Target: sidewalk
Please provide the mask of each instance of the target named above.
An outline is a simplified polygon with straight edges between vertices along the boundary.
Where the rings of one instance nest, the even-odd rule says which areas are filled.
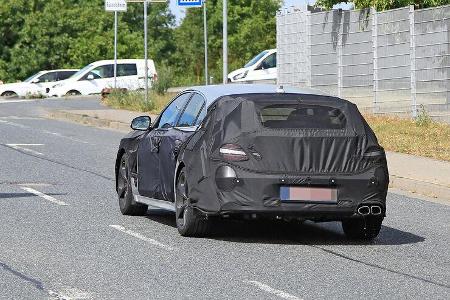
[[[441,161],[428,158],[392,152],[388,152],[387,157],[390,176],[390,187],[434,198],[438,198],[446,201],[450,204],[450,162]],[[96,127],[107,128],[124,132],[129,132],[131,121],[135,117],[143,115],[144,113],[112,109],[102,109],[98,110],[62,110],[50,112],[49,118],[66,120]],[[155,120],[156,115],[151,115],[152,120]]]

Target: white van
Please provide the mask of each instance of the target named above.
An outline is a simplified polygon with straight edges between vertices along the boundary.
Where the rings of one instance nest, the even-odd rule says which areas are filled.
[[[265,50],[260,53],[248,62],[243,68],[236,70],[232,72],[228,75],[228,82],[250,82],[248,83],[265,81],[270,82],[275,82],[277,79],[277,49],[271,49],[269,50]]]
[[[90,64],[85,67],[68,79],[61,82],[53,86],[48,93],[48,96],[53,96],[60,97],[68,95],[81,95],[100,94],[104,88],[110,88],[114,87],[114,60],[102,60]],[[145,87],[145,60],[141,59],[121,59],[117,61],[117,88],[132,90],[137,90]],[[152,81],[158,78],[153,60],[148,59],[149,79]]]

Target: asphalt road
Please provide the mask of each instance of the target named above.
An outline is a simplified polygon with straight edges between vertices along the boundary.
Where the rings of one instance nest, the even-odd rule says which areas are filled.
[[[121,133],[41,118],[47,108],[71,107],[79,109],[100,107],[96,101],[70,101],[46,100],[37,102],[0,103],[0,299],[346,299],[350,298],[389,299],[409,298],[426,299],[450,299],[450,206],[390,193],[388,197],[388,214],[379,237],[370,244],[348,242],[337,223],[292,225],[269,223],[226,223],[215,236],[199,239],[180,237],[176,229],[173,214],[150,210],[145,217],[127,217],[120,214],[114,188],[114,160]]]

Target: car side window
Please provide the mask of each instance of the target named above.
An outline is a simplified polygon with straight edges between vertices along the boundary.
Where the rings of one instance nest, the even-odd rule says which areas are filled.
[[[76,73],[76,71],[59,71],[58,73],[57,80],[60,81],[58,80],[63,80],[67,79],[72,76],[72,75]]]
[[[174,127],[177,123],[178,119],[186,104],[190,97],[191,97],[192,93],[183,93],[173,100],[167,107],[160,116],[157,128],[167,128]]]
[[[205,104],[202,109],[196,121],[195,125],[198,126],[202,123],[205,118],[207,113],[207,109],[206,104]]]
[[[196,122],[202,109],[205,105],[205,101],[203,97],[199,94],[195,93],[186,107],[180,118],[178,122],[177,127],[187,127],[196,125]]]
[[[263,60],[262,65],[265,68],[263,69],[268,69],[275,68],[277,66],[276,53],[274,53],[272,54]]]
[[[39,77],[39,81],[40,83],[49,82],[57,81],[57,72],[49,72]]]
[[[96,79],[110,78],[114,77],[114,72],[112,63],[108,65],[105,65],[97,67],[92,70],[85,75],[82,80],[87,80],[87,78],[89,75],[93,75],[95,80]]]
[[[137,69],[136,64],[119,64],[117,67],[117,76],[121,77],[122,76],[132,76],[137,75]]]

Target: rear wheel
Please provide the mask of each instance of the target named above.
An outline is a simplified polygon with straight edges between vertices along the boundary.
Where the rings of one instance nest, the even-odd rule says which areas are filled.
[[[75,96],[80,95],[82,94],[78,91],[76,90],[72,90],[68,92],[67,91],[66,96]]]
[[[120,164],[117,177],[117,191],[119,199],[119,205],[121,213],[125,215],[145,215],[148,209],[148,206],[140,203],[135,203],[133,196],[132,187],[130,177],[130,173],[128,165],[128,161],[125,153],[121,158]]]
[[[344,232],[347,237],[351,239],[362,240],[372,240],[377,237],[381,229],[383,218],[381,217],[369,217],[365,218],[359,218],[344,220],[342,222],[342,227]]]
[[[200,237],[206,235],[209,229],[210,222],[206,220],[196,211],[189,205],[188,196],[188,188],[185,171],[181,170],[179,174],[177,179],[175,200],[176,212],[176,222],[179,233],[183,236]]]
[[[7,98],[16,98],[18,97],[17,93],[16,93],[12,91],[7,91],[3,93],[2,92],[1,96]]]

